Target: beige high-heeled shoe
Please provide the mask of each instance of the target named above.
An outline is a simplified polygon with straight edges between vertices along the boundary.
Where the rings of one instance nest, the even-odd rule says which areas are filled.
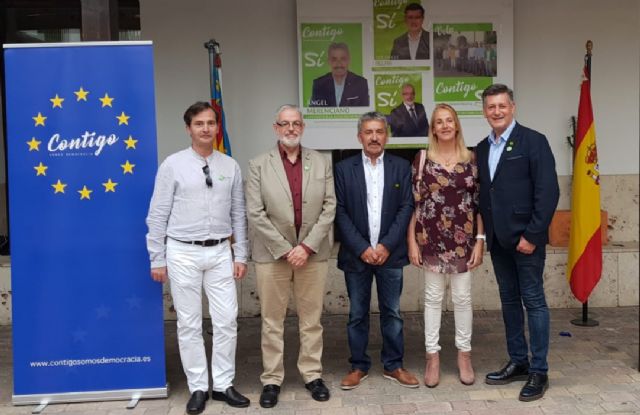
[[[440,373],[440,367],[439,352],[433,353],[426,353],[426,362],[425,371],[424,382],[427,387],[432,388],[436,387],[439,383]]]
[[[458,355],[457,362],[459,370],[459,377],[462,384],[467,385],[472,385],[475,381],[475,377],[474,372],[471,361],[471,352],[458,351]]]

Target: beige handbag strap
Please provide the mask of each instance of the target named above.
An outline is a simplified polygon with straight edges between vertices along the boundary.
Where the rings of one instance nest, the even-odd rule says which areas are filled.
[[[425,149],[421,149],[420,152],[419,166],[418,173],[417,178],[418,176],[418,181],[421,181],[425,162],[426,158],[426,151]]]

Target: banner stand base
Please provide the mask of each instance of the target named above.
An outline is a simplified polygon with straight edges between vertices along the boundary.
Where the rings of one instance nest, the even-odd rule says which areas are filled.
[[[129,402],[126,407],[128,409],[134,409],[137,405],[140,399],[140,396],[137,394],[132,397],[132,398]]]
[[[42,403],[32,410],[31,414],[39,414],[47,407],[48,403]]]
[[[98,391],[86,392],[77,392],[53,394],[12,395],[12,404],[16,406],[21,405],[38,405],[32,413],[40,413],[47,405],[57,403],[71,403],[97,401],[117,401],[115,400],[129,401],[128,407],[133,404],[131,408],[135,407],[140,399],[149,399],[168,398],[169,386],[168,383],[165,387],[159,388]]]

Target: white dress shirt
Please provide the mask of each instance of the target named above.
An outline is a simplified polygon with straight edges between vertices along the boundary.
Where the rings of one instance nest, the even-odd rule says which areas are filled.
[[[368,222],[370,234],[370,245],[375,248],[378,243],[380,231],[382,206],[384,187],[384,164],[383,160],[384,152],[377,158],[375,166],[372,164],[370,159],[362,152],[363,163],[365,175],[367,198]]]
[[[417,122],[417,114],[415,106],[415,104],[408,104],[405,102],[403,102],[404,105],[410,115],[411,119],[415,122]],[[414,114],[411,113],[411,112],[413,108]],[[415,114],[415,119],[414,117]]]
[[[407,35],[408,39],[409,48],[410,54],[410,58],[413,60],[417,59],[416,58],[417,52],[421,39],[422,33],[420,33],[417,38],[413,38],[410,34]]]
[[[334,85],[336,102],[336,106],[340,106],[341,98],[343,94],[345,86],[346,78],[344,78],[342,83],[339,84],[334,81]]]
[[[248,254],[246,212],[240,167],[235,160],[217,151],[204,158],[190,147],[167,157],[159,168],[146,222],[148,226],[147,243],[152,268],[166,266],[166,237],[182,241],[200,241],[227,238],[233,234],[235,241],[233,245],[234,261],[246,263]],[[204,165],[209,165],[211,179],[213,183],[212,187],[207,187],[203,170]]]

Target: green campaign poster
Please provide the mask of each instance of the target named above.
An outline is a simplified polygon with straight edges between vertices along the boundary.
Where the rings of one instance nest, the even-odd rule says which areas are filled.
[[[404,21],[404,9],[410,3],[416,3],[420,4],[421,0],[373,0],[374,46],[374,60],[389,60],[394,40],[399,37],[407,31]]]
[[[484,89],[493,83],[497,73],[497,37],[491,23],[433,23],[434,67],[434,102],[458,103],[459,115],[482,115],[481,94]]]
[[[377,111],[387,115],[395,108],[399,106],[403,101],[401,93],[401,86],[407,83],[413,85],[417,102],[422,102],[422,75],[419,73],[395,73],[391,74],[374,74],[375,90],[375,107]]]
[[[363,72],[362,41],[362,25],[358,23],[301,23],[300,28],[301,44],[301,58],[303,89],[303,107],[309,107],[314,79],[321,77],[331,72],[327,54],[328,47],[333,43],[343,43],[348,46],[350,59],[348,67],[349,71],[362,76]]]
[[[494,82],[491,77],[468,77],[458,78],[448,77],[446,78],[436,78],[434,82],[434,98],[435,102],[453,102],[480,101],[482,92]]]

